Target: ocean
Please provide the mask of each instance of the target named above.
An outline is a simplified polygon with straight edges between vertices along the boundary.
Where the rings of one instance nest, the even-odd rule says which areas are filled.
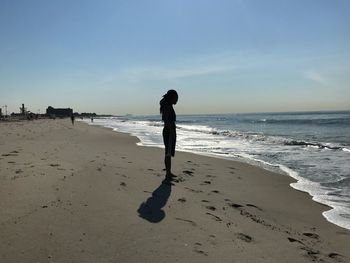
[[[177,115],[177,151],[183,151],[237,160],[255,165],[293,177],[298,181],[290,185],[294,188],[309,193],[315,201],[332,207],[322,215],[329,221],[346,229],[350,229],[350,111],[316,112],[233,114],[193,115]],[[132,116],[96,118],[92,124],[89,119],[84,120],[91,124],[112,128],[116,131],[129,133],[140,138],[140,145],[158,147],[163,147],[161,131],[163,126],[160,116]]]

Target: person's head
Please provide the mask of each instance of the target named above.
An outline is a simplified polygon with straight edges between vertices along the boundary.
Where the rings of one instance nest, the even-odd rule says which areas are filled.
[[[170,104],[172,105],[177,103],[178,99],[178,95],[176,91],[174,90],[168,90],[168,91],[163,97],[160,102],[160,112],[162,113],[165,105]]]
[[[178,100],[178,95],[176,91],[174,90],[168,90],[167,94],[165,96],[169,97],[168,98],[169,103],[174,104],[176,104]]]

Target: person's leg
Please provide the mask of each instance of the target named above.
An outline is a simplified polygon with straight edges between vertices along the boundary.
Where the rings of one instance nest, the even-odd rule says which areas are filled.
[[[165,164],[166,172],[166,176],[171,176],[171,156],[166,155],[165,158],[164,162]]]
[[[164,161],[166,172],[166,177],[170,176],[171,174],[171,162],[170,145],[171,147],[170,140],[170,134],[169,130],[164,128],[163,131],[163,138],[165,149],[165,156]]]

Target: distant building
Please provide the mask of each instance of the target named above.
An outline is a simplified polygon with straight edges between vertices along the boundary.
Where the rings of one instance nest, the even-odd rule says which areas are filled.
[[[22,116],[26,115],[26,109],[23,103],[22,106],[20,109],[21,115],[24,115]]]
[[[59,117],[70,117],[73,113],[73,109],[69,108],[54,108],[50,106],[46,109],[46,114],[50,116]]]

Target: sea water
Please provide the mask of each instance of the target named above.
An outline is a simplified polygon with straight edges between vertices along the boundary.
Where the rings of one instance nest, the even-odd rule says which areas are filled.
[[[322,214],[328,221],[350,230],[350,110],[341,112],[313,112],[279,113],[233,114],[207,115],[177,115],[177,150],[238,160],[260,166],[264,168],[286,174],[298,180],[290,185],[294,188],[309,193],[315,201],[328,205],[332,208]],[[100,118],[96,118],[93,124],[112,128],[117,131],[129,133],[136,136],[140,139],[140,145],[148,146],[163,147],[161,117],[157,116],[131,116]]]

